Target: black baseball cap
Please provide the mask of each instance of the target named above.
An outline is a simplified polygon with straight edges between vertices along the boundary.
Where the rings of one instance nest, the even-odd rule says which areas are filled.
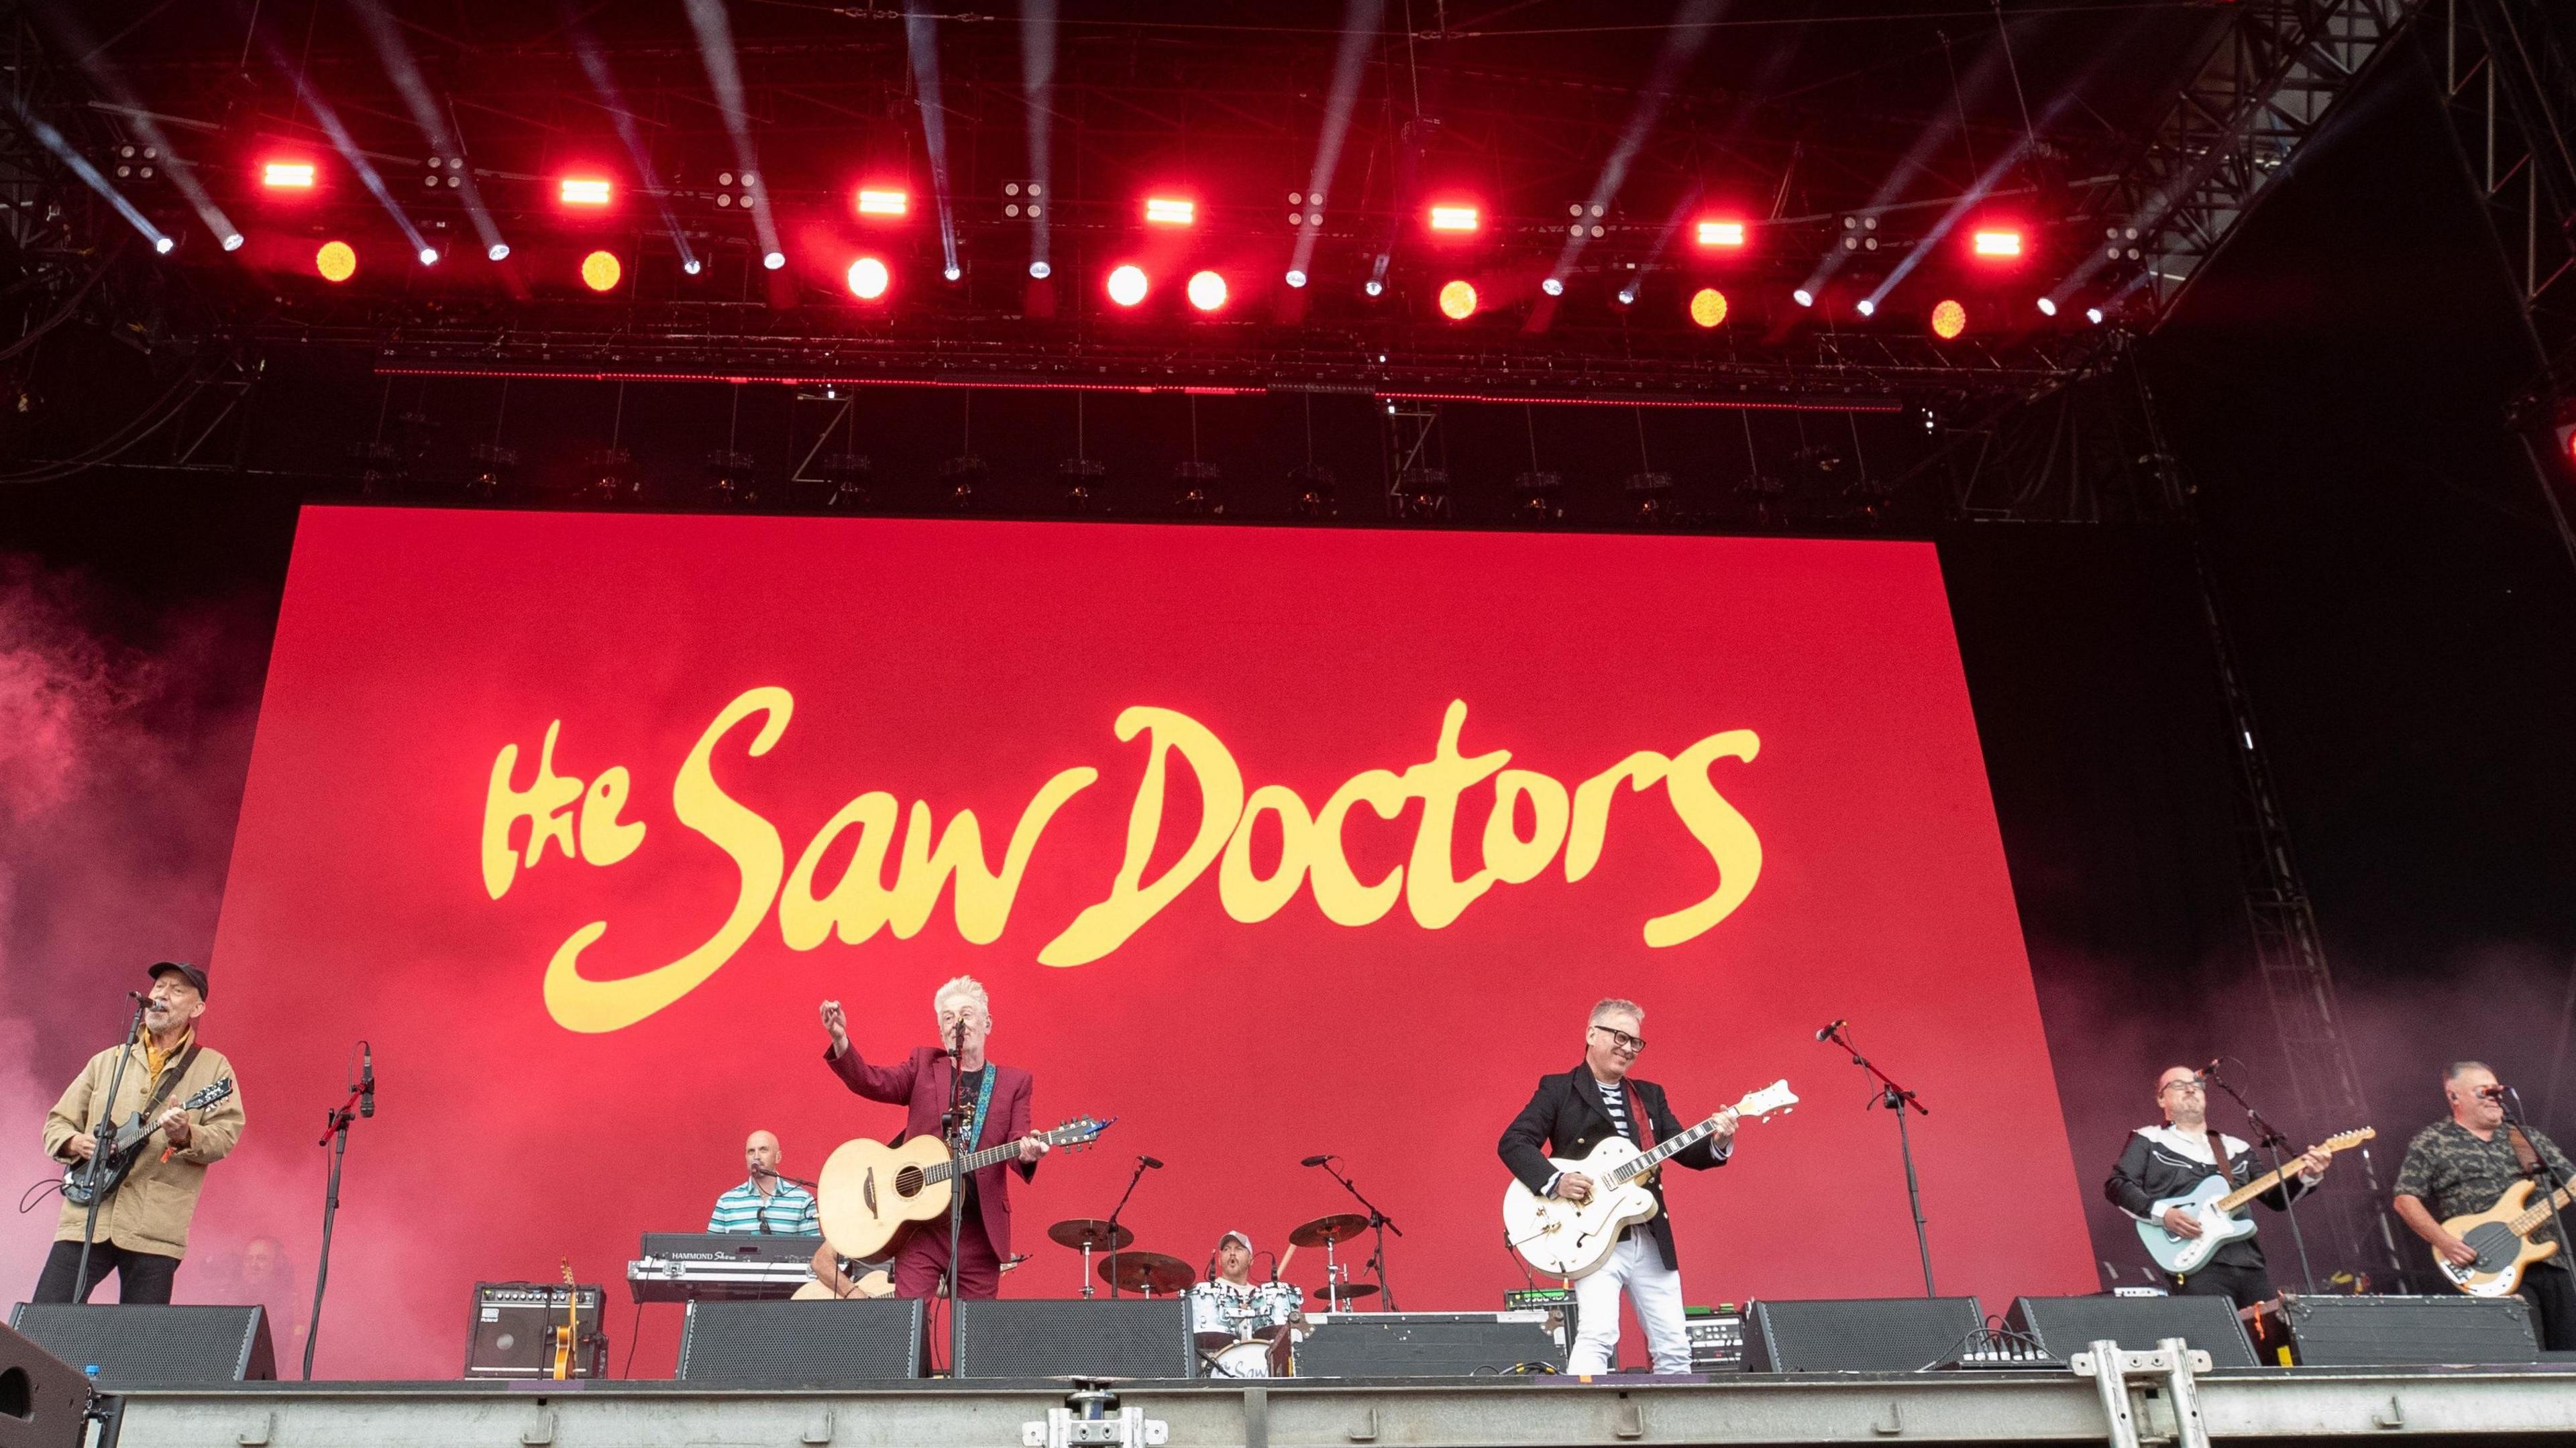
[[[155,981],[165,973],[175,972],[180,975],[197,990],[202,998],[208,996],[208,980],[206,971],[200,966],[186,962],[164,961],[153,964],[147,974]]]

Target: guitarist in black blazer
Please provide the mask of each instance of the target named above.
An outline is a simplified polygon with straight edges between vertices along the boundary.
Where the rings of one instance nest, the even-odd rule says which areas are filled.
[[[1594,1184],[1580,1172],[1558,1172],[1549,1158],[1580,1159],[1609,1136],[1622,1135],[1641,1147],[1684,1133],[1661,1087],[1628,1075],[1643,1048],[1641,1006],[1615,997],[1595,1004],[1586,1027],[1584,1062],[1570,1071],[1541,1077],[1533,1096],[1499,1139],[1498,1154],[1515,1176],[1535,1193],[1580,1202],[1588,1199]],[[1629,1227],[1605,1264],[1576,1282],[1578,1337],[1567,1371],[1592,1374],[1607,1372],[1618,1337],[1618,1301],[1623,1287],[1634,1302],[1658,1373],[1687,1373],[1691,1364],[1675,1245],[1659,1176],[1645,1182],[1660,1208],[1653,1218]],[[1711,1136],[1673,1155],[1670,1162],[1699,1170],[1721,1166],[1731,1154],[1735,1123],[1730,1110]],[[1641,1112],[1652,1135],[1641,1137],[1635,1122]]]

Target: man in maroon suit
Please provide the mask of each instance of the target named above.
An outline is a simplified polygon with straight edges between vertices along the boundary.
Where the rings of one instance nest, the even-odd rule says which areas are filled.
[[[1019,1139],[1017,1167],[1024,1179],[1033,1178],[1036,1162],[1049,1149],[1044,1141],[1030,1137],[1032,1076],[1023,1069],[987,1064],[984,1047],[992,1024],[986,991],[974,978],[962,976],[941,985],[933,999],[941,1047],[916,1048],[900,1065],[869,1066],[852,1047],[839,1001],[822,1001],[821,1018],[830,1038],[825,1061],[855,1094],[908,1108],[904,1136],[945,1136],[953,1151],[982,1149]],[[1001,1262],[1011,1254],[1011,1219],[1007,1165],[998,1164],[968,1175],[958,1241],[957,1296],[985,1300],[997,1296]],[[948,1266],[950,1237],[945,1217],[908,1232],[894,1259],[893,1282],[898,1296],[923,1299],[934,1295]],[[966,1120],[944,1131],[943,1118],[961,1084]],[[962,1083],[952,1080],[951,1045],[962,1070]]]

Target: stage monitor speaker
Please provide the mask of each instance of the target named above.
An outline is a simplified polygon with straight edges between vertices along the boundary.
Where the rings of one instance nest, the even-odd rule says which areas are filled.
[[[1885,1299],[1756,1301],[1747,1306],[1743,1365],[1746,1372],[1915,1372],[1953,1352],[1984,1323],[1975,1297]]]
[[[2126,1351],[2154,1351],[2165,1338],[2180,1337],[2191,1347],[2208,1353],[2215,1368],[2248,1368],[2262,1365],[2231,1301],[2226,1297],[2182,1295],[2141,1297],[2089,1296],[2016,1298],[2005,1318],[2006,1328],[2033,1335],[2053,1357],[2069,1360],[2098,1340],[2111,1339]]]
[[[265,1309],[259,1306],[18,1304],[10,1326],[74,1368],[91,1374],[104,1390],[184,1388],[234,1382],[275,1380],[277,1374]]]
[[[2535,1363],[2540,1356],[2527,1305],[2520,1297],[2476,1298],[2465,1296],[2284,1296],[2282,1316],[2302,1366],[2478,1365]]]
[[[919,1376],[925,1307],[919,1299],[881,1299],[754,1301],[695,1301],[688,1306],[675,1379],[710,1388],[804,1389],[852,1389]]]
[[[1155,1299],[968,1300],[955,1304],[958,1339],[953,1375],[958,1378],[1024,1378],[1074,1375],[1175,1379],[1195,1376],[1196,1360],[1187,1298]]]
[[[1494,1375],[1528,1364],[1563,1372],[1568,1353],[1546,1326],[1544,1311],[1501,1313],[1341,1313],[1319,1320],[1295,1356],[1298,1377],[1377,1377]]]
[[[85,1374],[13,1329],[0,1328],[0,1448],[78,1448],[86,1439],[90,1386]]]

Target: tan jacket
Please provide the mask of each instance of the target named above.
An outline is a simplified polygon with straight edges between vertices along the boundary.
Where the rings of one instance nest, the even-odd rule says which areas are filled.
[[[184,1074],[165,1096],[162,1111],[218,1080],[235,1079],[234,1094],[210,1107],[188,1113],[193,1132],[189,1145],[163,1159],[168,1139],[157,1133],[144,1144],[125,1183],[99,1206],[97,1239],[135,1251],[173,1257],[184,1255],[188,1229],[209,1163],[222,1158],[236,1147],[246,1121],[240,1085],[228,1060],[217,1050],[200,1048]],[[48,1155],[69,1162],[67,1144],[74,1135],[97,1128],[106,1091],[119,1051],[110,1048],[94,1056],[48,1114],[42,1138]],[[154,1094],[142,1047],[138,1041],[125,1046],[126,1063],[114,1112],[122,1125]],[[82,1237],[88,1209],[64,1202],[55,1239],[77,1241]]]

